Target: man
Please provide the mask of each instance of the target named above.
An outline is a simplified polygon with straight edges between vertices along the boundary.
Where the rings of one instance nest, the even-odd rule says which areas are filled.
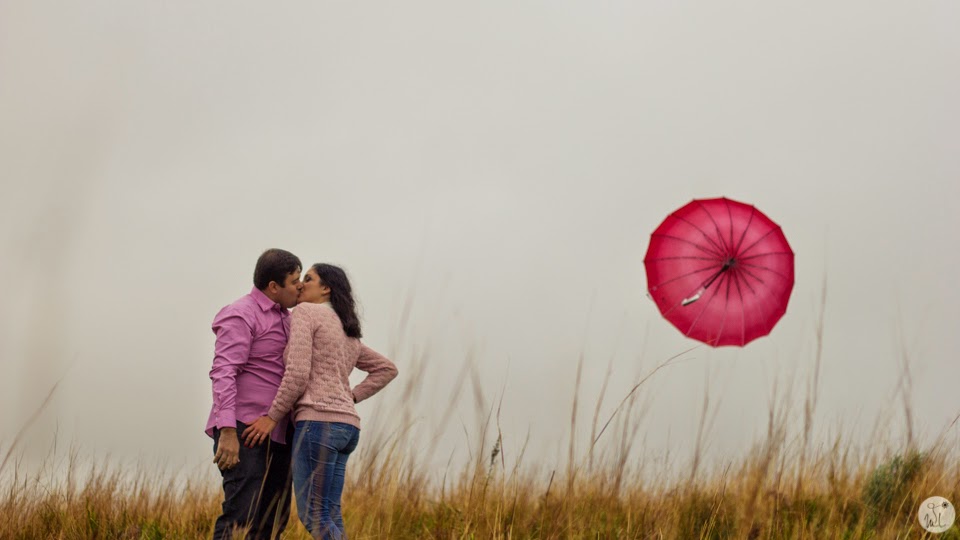
[[[224,496],[222,515],[215,521],[214,540],[230,539],[235,528],[250,527],[247,538],[273,540],[285,527],[289,516],[290,500],[291,425],[286,418],[279,422],[268,441],[251,448],[241,446],[238,436],[248,424],[267,413],[279,387],[284,371],[283,355],[289,331],[289,308],[295,306],[302,287],[300,277],[302,264],[294,254],[278,249],[269,249],[258,258],[254,274],[254,287],[251,292],[221,310],[214,319],[212,328],[216,336],[215,354],[210,375],[213,391],[213,404],[205,432],[214,439],[214,461],[222,473]]]

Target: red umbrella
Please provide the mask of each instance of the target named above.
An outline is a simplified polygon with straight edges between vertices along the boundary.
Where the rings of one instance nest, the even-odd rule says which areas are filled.
[[[779,226],[753,206],[724,198],[693,201],[668,216],[652,235],[645,261],[649,294],[665,318],[687,336],[714,346],[735,345],[742,346],[757,338],[768,334],[785,312],[794,282],[794,255]]]

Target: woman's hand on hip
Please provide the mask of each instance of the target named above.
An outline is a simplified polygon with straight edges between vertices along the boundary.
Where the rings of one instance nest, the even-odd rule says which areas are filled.
[[[261,444],[269,438],[271,433],[278,423],[267,416],[264,416],[259,418],[245,429],[242,435],[244,441],[244,445],[249,448]]]

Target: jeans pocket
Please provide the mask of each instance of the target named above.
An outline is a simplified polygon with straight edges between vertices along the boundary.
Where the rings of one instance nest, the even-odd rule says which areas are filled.
[[[355,427],[351,425],[342,423],[331,424],[332,438],[334,443],[339,452],[347,449],[351,444],[357,431]]]

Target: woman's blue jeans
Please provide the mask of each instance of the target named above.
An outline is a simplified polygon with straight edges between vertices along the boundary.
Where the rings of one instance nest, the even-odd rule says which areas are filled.
[[[341,499],[344,483],[346,464],[350,454],[356,449],[359,438],[359,428],[344,423],[309,421],[298,421],[295,427],[293,454],[293,476],[294,490],[298,513],[301,521],[314,538],[326,540],[345,540],[346,536],[341,511]]]

